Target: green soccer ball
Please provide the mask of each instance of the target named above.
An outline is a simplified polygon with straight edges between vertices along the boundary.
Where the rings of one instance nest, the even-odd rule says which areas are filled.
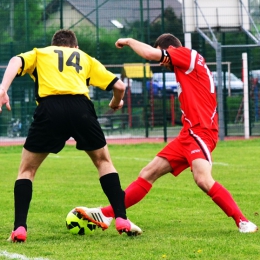
[[[66,226],[70,233],[77,235],[86,235],[91,234],[95,231],[96,227],[97,226],[93,223],[87,220],[83,219],[82,215],[79,213],[74,209],[68,213],[68,214],[66,218]]]

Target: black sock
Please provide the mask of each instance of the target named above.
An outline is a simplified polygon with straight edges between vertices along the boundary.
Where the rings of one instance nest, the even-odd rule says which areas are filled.
[[[15,215],[14,226],[14,230],[21,226],[25,227],[26,230],[27,228],[27,224],[26,224],[29,207],[32,196],[32,184],[31,180],[27,179],[18,179],[20,180],[16,180],[14,187],[14,201]]]
[[[125,202],[124,204],[125,197],[125,193],[122,189],[121,187],[119,178],[118,173],[110,173],[105,175],[100,178],[100,182],[103,190],[107,197],[114,211],[115,217],[115,218],[120,217],[124,219],[127,219],[126,215]]]

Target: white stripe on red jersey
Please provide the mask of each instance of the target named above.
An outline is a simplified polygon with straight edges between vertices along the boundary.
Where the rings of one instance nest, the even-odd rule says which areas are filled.
[[[167,50],[167,59],[170,55],[171,64],[174,66],[174,70],[178,84],[178,95],[183,115],[183,121],[184,129],[187,129],[196,125],[199,125],[204,128],[213,129],[218,129],[218,120],[216,110],[217,108],[216,93],[213,79],[204,59],[197,51],[182,47],[177,48],[170,46]]]

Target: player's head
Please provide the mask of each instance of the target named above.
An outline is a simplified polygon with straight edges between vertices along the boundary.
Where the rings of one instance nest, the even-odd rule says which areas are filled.
[[[169,33],[167,33],[160,35],[156,40],[154,46],[155,48],[166,49],[170,46],[176,47],[181,47],[182,45],[179,39],[173,35]]]
[[[77,38],[74,32],[70,30],[60,29],[62,30],[58,30],[53,36],[52,40],[51,45],[56,46],[62,46],[69,47],[73,48],[78,46],[78,43]]]
[[[155,48],[162,49],[168,49],[170,45],[177,48],[182,46],[182,45],[179,39],[173,35],[169,33],[167,33],[160,35],[156,40],[154,46]],[[168,63],[160,63],[160,65],[171,71],[174,71],[174,68],[172,64]]]

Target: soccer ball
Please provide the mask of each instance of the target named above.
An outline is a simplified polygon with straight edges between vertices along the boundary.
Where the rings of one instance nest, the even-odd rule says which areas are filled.
[[[66,226],[70,233],[75,234],[83,235],[88,234],[92,234],[95,230],[97,225],[87,220],[83,219],[82,215],[79,213],[74,209],[72,209],[68,214],[66,218]]]

